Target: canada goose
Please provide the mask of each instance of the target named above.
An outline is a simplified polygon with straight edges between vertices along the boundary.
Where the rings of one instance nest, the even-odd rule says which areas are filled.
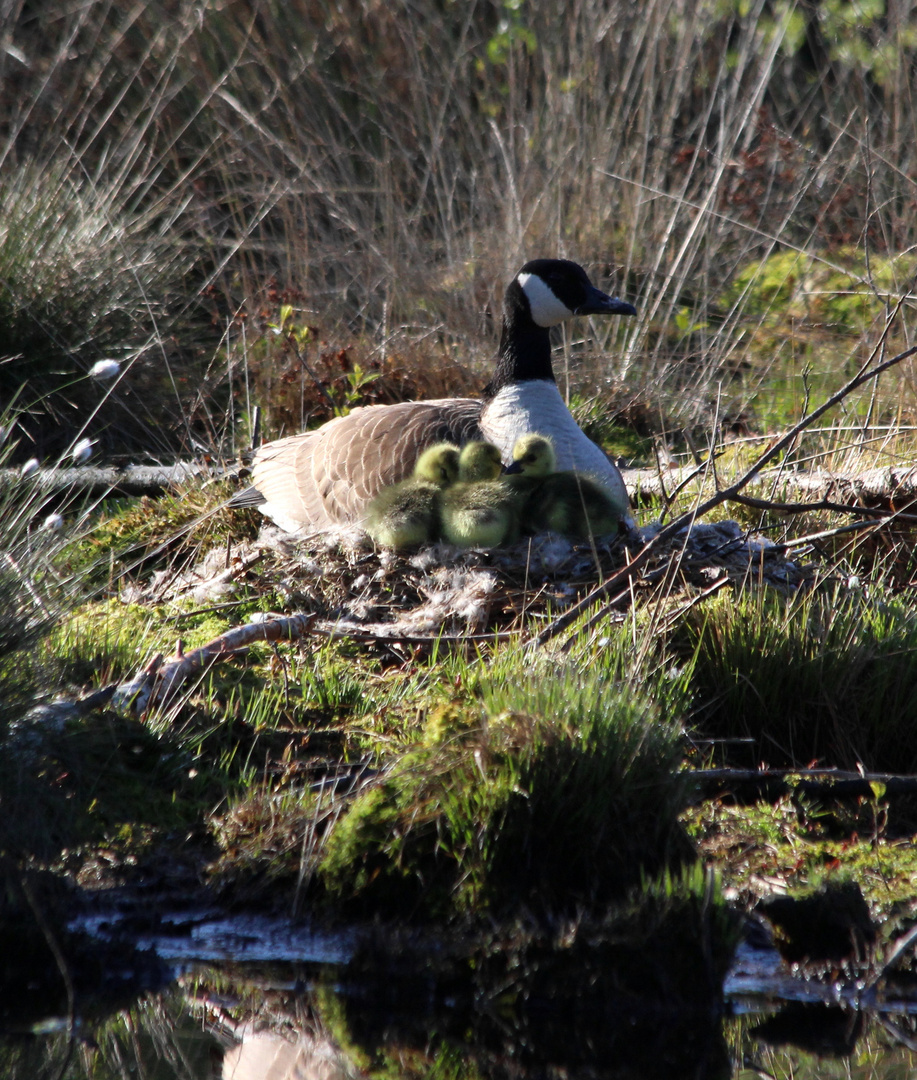
[[[286,531],[316,531],[342,524],[364,523],[368,503],[383,488],[405,478],[423,448],[443,440],[462,445],[471,440],[486,440],[498,446],[503,460],[508,463],[516,440],[529,431],[541,431],[553,439],[559,467],[587,472],[609,492],[628,528],[633,525],[625,487],[616,466],[578,427],[558,391],[551,364],[550,327],[577,316],[599,314],[636,314],[634,307],[593,287],[582,267],[568,260],[541,259],[527,262],[508,285],[503,302],[502,334],[494,376],[479,400],[458,398],[363,407],[329,421],[318,429],[264,444],[255,454],[252,469],[253,487],[235,498],[236,505],[256,505]]]
[[[575,470],[554,471],[556,460],[551,440],[535,433],[520,437],[514,446],[512,463],[503,482],[515,489],[522,500],[519,510],[522,528],[529,532],[549,530],[571,537],[584,538],[618,531],[621,520],[620,509],[605,489],[586,475]]]
[[[440,530],[440,498],[442,490],[457,480],[459,475],[459,448],[449,443],[440,443],[428,448],[420,455],[410,478],[382,489],[368,505],[366,516],[367,533],[380,545],[397,549],[415,547],[438,538]]]
[[[442,530],[444,539],[458,546],[467,547],[494,547],[517,537],[518,528],[511,491],[498,479],[503,471],[499,449],[491,443],[476,441],[464,445],[459,460],[459,480],[442,493]]]

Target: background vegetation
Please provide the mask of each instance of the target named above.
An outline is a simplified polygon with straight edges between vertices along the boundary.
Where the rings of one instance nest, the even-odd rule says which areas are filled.
[[[0,24],[0,465],[59,460],[84,436],[109,457],[233,455],[249,438],[256,403],[268,436],[297,429],[363,403],[477,390],[489,379],[503,285],[527,257],[558,255],[582,261],[598,283],[637,305],[639,318],[566,331],[556,365],[560,385],[591,435],[638,465],[728,449],[720,465],[746,467],[753,448],[846,378],[870,356],[911,344],[917,259],[917,27],[906,7],[875,0],[576,0],[555,6],[517,0],[154,0],[129,6],[98,0],[74,6],[13,0]],[[517,686],[530,661],[507,648],[377,652],[350,642],[259,649],[250,667],[207,677],[168,709],[133,720],[99,708],[49,725],[32,707],[60,691],[74,696],[125,676],[180,634],[192,647],[259,609],[285,607],[287,582],[218,602],[124,604],[122,548],[164,536],[208,499],[197,491],[152,505],[70,506],[64,531],[40,527],[52,505],[28,480],[4,480],[0,574],[1,857],[12,881],[34,860],[82,883],[107,883],[158,848],[194,847],[195,869],[228,896],[297,912],[334,822],[344,822],[321,867],[326,895],[397,905],[432,879],[435,913],[473,907],[523,850],[529,860],[524,887],[541,895],[557,849],[576,867],[576,898],[598,903],[648,872],[685,862],[683,754],[694,764],[733,759],[736,739],[754,762],[917,770],[913,725],[913,530],[812,543],[830,587],[796,600],[684,602],[667,585],[612,632],[605,621],[572,633],[562,681],[539,696]],[[909,361],[801,438],[784,460],[848,471],[913,462],[917,377]],[[750,901],[765,881],[807,885],[816,865],[797,856],[796,833],[830,829],[816,813],[783,805],[775,816],[739,820],[709,806],[688,820],[695,845],[729,877],[732,897]],[[325,812],[311,784],[332,762],[393,770],[370,793]],[[885,813],[877,793],[832,863],[878,857]],[[838,523],[827,511],[797,520],[743,510],[741,523],[783,540]],[[883,866],[869,899],[878,908],[913,905],[913,876]],[[691,492],[638,510],[639,518],[691,506]],[[595,822],[613,818],[607,851],[589,848]],[[391,843],[363,843],[393,822],[406,829]],[[109,382],[89,374],[105,358],[120,364]],[[493,790],[474,786],[489,763]]]
[[[808,3],[650,0],[647,4],[578,0],[557,10],[519,0],[427,3],[344,0],[144,3],[128,9],[102,1],[66,9],[42,1],[16,5],[5,23],[0,75],[7,90],[0,126],[0,355],[0,394],[7,398],[28,378],[31,403],[54,386],[63,396],[43,403],[68,430],[77,419],[66,404],[88,404],[74,380],[102,355],[132,361],[93,424],[116,447],[233,443],[231,395],[268,402],[270,429],[319,419],[323,405],[290,345],[267,328],[295,329],[304,358],[353,385],[353,362],[384,376],[355,399],[436,391],[442,378],[432,352],[474,369],[470,381],[482,385],[495,341],[499,291],[524,258],[551,253],[577,258],[640,309],[637,324],[602,328],[594,357],[569,341],[562,382],[581,394],[598,391],[624,424],[671,439],[683,427],[702,434],[723,421],[754,427],[783,421],[801,402],[801,371],[816,389],[859,356],[913,276],[915,180],[913,107],[914,28],[901,8],[872,0]],[[913,369],[904,370],[871,420],[911,417]],[[48,424],[35,422],[28,432],[42,446],[57,447]],[[908,337],[910,304],[900,314],[889,347]],[[124,422],[125,412],[148,421],[145,433]]]

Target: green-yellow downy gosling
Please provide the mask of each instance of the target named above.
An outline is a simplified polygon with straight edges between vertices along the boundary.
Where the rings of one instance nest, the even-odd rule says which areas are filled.
[[[546,528],[541,516],[541,502],[539,497],[545,478],[556,471],[556,456],[552,440],[535,432],[519,437],[513,448],[513,463],[507,468],[503,481],[513,493],[521,528],[525,532],[532,533]]]
[[[574,470],[554,471],[556,459],[553,444],[545,436],[530,434],[519,438],[513,448],[513,462],[504,481],[514,486],[523,501],[519,511],[521,527],[526,532],[550,530],[572,538],[584,538],[619,532],[622,511],[609,493],[589,476]]]
[[[500,453],[496,446],[485,442],[470,442],[463,447],[459,461],[459,482],[444,491],[442,501],[442,529],[445,540],[462,547],[492,547],[517,539],[518,523],[512,493],[500,479],[502,468]]]
[[[412,475],[407,479],[383,489],[367,507],[366,530],[377,544],[399,550],[415,547],[438,540],[441,527],[441,493],[459,478],[459,447],[449,443],[440,443],[426,449],[417,460]]]

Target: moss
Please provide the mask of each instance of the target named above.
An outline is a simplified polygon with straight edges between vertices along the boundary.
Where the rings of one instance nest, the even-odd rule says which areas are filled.
[[[809,256],[795,251],[781,251],[763,260],[749,263],[736,274],[722,297],[723,306],[728,308],[741,301],[748,315],[786,314],[799,295],[801,282],[811,268],[812,261]]]
[[[762,260],[749,263],[738,272],[720,300],[727,307],[742,301],[746,315],[767,316],[781,323],[789,319],[859,333],[881,321],[902,293],[906,292],[917,268],[917,261],[911,253],[888,257],[873,255],[868,259],[862,248],[842,248],[832,253],[830,260],[795,251],[780,251]],[[837,269],[838,264],[848,264],[848,271]]]
[[[772,804],[761,802],[745,806],[708,802],[685,811],[682,819],[704,858],[717,864],[729,894],[748,905],[773,892],[776,886],[794,896],[803,896],[826,883],[856,880],[879,923],[890,919],[885,935],[889,935],[900,916],[910,917],[917,860],[917,850],[909,840],[885,834],[881,803],[870,808],[880,811],[871,828],[852,827],[840,835],[834,825],[827,826],[822,815],[814,816],[791,795]]]
[[[348,807],[326,837],[317,876],[337,906],[423,917],[517,910],[523,904],[537,910],[597,905],[624,893],[641,875],[690,859],[690,850],[675,820],[684,789],[675,771],[680,753],[678,730],[667,725],[649,703],[603,681],[569,676],[532,690],[505,686],[484,689],[485,704],[477,730],[463,722],[449,738],[436,719],[436,745],[408,752]]]
[[[78,535],[70,538],[54,560],[59,572],[81,577],[85,584],[111,585],[141,569],[146,573],[162,563],[187,560],[207,547],[224,544],[230,536],[236,540],[256,535],[258,523],[256,511],[230,509],[224,502],[235,492],[235,487],[226,483],[204,487],[201,482],[195,481],[181,487],[171,489],[158,496],[107,500],[99,511],[85,520]]]

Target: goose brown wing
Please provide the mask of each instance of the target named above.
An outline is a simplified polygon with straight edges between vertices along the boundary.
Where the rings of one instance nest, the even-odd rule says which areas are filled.
[[[384,487],[410,475],[420,451],[441,440],[460,444],[481,436],[478,426],[482,403],[471,399],[443,399],[439,400],[364,407],[330,421],[318,429],[266,444],[258,450],[252,468],[252,480],[267,504],[262,509],[286,528],[323,529],[331,525],[361,522],[366,504]]]

